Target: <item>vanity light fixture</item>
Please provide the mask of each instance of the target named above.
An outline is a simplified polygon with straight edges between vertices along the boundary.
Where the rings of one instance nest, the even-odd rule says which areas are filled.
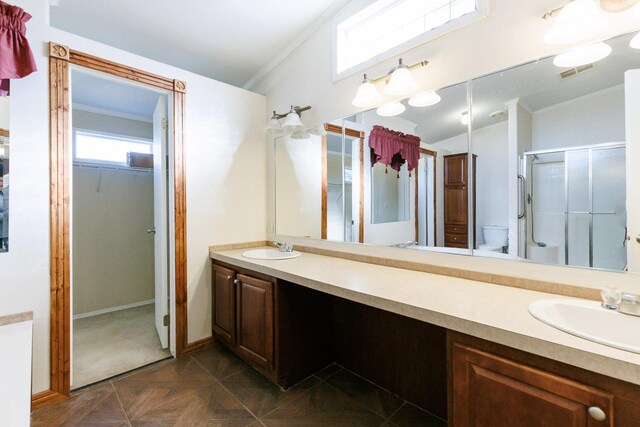
[[[612,47],[602,42],[599,42],[588,45],[578,47],[558,55],[552,60],[555,66],[567,68],[573,68],[588,64],[591,64],[603,59],[611,53]]]
[[[367,78],[367,74],[364,74],[364,78],[361,84],[358,88],[355,98],[352,100],[352,104],[357,107],[371,108],[372,107],[379,104],[382,99],[382,97],[379,93],[373,82]]]
[[[398,115],[404,112],[406,108],[402,103],[398,101],[393,102],[389,103],[383,105],[376,110],[377,114],[384,117],[389,117]]]
[[[403,61],[400,57],[398,65],[391,70],[385,75],[375,79],[369,79],[365,73],[364,78],[357,91],[356,96],[352,99],[352,104],[357,107],[369,108],[378,105],[382,101],[382,97],[378,91],[375,85],[384,80],[385,82],[384,92],[389,95],[398,96],[404,96],[412,94],[418,88],[411,72],[413,69],[426,66],[429,62],[425,60],[408,66],[403,64]]]
[[[291,132],[298,131],[304,129],[304,124],[301,120],[300,116],[293,106],[291,106],[291,110],[286,116],[283,125],[284,130]]]
[[[557,9],[546,14],[543,18],[548,19],[557,15],[554,24],[544,35],[544,41],[549,44],[565,44],[579,42],[595,36],[605,30],[609,23],[608,18],[595,0],[573,0],[560,10]]]
[[[311,109],[311,106],[301,107],[292,105],[290,111],[285,114],[278,114],[274,109],[273,114],[269,120],[265,129],[266,132],[274,136],[290,135],[294,139],[305,139],[309,138],[311,134],[316,135],[322,135],[324,128],[321,129],[317,126],[307,127],[302,121],[300,116],[302,112]],[[284,123],[279,122],[284,118]]]
[[[384,92],[389,95],[396,96],[405,96],[415,92],[417,88],[417,84],[414,79],[410,70],[403,62],[401,57],[398,64],[393,71],[389,80],[384,89]]]
[[[441,97],[437,93],[436,91],[427,91],[418,94],[410,98],[408,102],[410,106],[417,107],[423,107],[435,105],[441,101]]]

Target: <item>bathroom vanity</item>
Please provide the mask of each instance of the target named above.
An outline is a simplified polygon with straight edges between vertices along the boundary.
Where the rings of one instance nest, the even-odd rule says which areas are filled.
[[[533,318],[526,310],[530,302],[558,295],[309,253],[292,260],[249,260],[241,256],[243,250],[210,250],[213,261],[213,330],[215,338],[226,345],[273,381],[286,388],[334,361],[345,367],[457,426],[486,425],[546,425],[633,426],[640,417],[640,355],[590,342],[559,331]]]

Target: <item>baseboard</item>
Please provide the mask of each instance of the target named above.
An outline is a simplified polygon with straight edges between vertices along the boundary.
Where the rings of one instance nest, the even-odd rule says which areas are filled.
[[[142,301],[130,304],[114,307],[89,312],[76,315],[72,316],[74,320],[95,316],[108,313],[137,307],[141,306],[155,303],[155,298],[150,300]]]
[[[31,409],[32,411],[48,405],[53,404],[68,398],[68,396],[55,392],[51,390],[46,390],[32,395],[31,402]]]
[[[178,356],[180,357],[201,350],[205,349],[212,346],[215,342],[213,337],[206,337],[208,338],[201,339],[188,344]]]

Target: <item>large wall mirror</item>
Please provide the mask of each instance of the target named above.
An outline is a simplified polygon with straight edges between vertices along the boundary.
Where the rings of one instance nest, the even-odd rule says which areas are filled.
[[[9,106],[10,96],[0,96],[0,252],[8,252],[9,248],[9,195],[10,173],[9,166],[10,144],[9,119]]]
[[[391,246],[415,250],[435,250],[540,263],[622,271],[629,270],[628,245],[637,243],[627,235],[627,186],[639,185],[627,181],[626,160],[625,100],[633,96],[625,83],[625,71],[640,68],[640,54],[629,46],[633,33],[608,40],[613,52],[601,61],[573,68],[555,66],[553,56],[435,91],[441,101],[426,107],[412,107],[404,100],[405,112],[391,117],[382,117],[373,110],[329,122],[326,136],[297,141],[286,137],[275,138],[276,235],[293,236]],[[397,170],[371,163],[370,135],[375,126],[420,137],[419,164],[409,174],[406,163]]]
[[[328,134],[299,141],[286,136],[274,139],[276,198],[276,233],[280,235],[320,238],[334,241],[355,242],[420,249],[450,247],[453,251],[469,253],[468,226],[468,183],[462,178],[450,185],[452,194],[447,194],[447,185],[453,181],[445,176],[446,171],[466,175],[466,157],[468,150],[467,125],[461,121],[462,113],[468,111],[466,82],[437,91],[442,101],[427,107],[407,107],[403,113],[391,117],[379,115],[374,109],[347,118],[335,120],[325,125]],[[409,163],[386,165],[372,161],[372,152],[368,142],[374,127],[420,138],[418,163],[409,171]]]

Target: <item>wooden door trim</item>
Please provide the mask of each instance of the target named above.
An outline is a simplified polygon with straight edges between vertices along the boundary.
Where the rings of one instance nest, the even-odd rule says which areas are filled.
[[[364,243],[364,139],[365,133],[354,129],[344,128],[344,135],[352,137],[359,138],[359,164],[360,170],[359,177],[360,181],[359,196],[359,216],[358,243]],[[327,168],[326,164],[327,158],[326,136],[322,136],[322,199],[321,238],[326,240],[327,236]],[[343,134],[343,127],[332,124],[325,124],[324,127],[327,132]]]
[[[181,81],[160,76],[70,49],[65,45],[49,42],[50,123],[50,293],[50,389],[32,395],[32,409],[37,408],[68,397],[70,392],[70,278],[70,205],[71,145],[69,83],[70,64],[76,65],[138,82],[173,93],[174,105],[173,121],[175,224],[175,330],[176,357],[189,350],[187,339],[186,228],[186,177],[184,145],[184,115],[186,84]]]

